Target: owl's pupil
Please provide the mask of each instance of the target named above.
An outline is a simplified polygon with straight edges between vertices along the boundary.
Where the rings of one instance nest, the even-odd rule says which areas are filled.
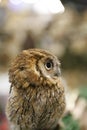
[[[46,69],[48,69],[48,70],[52,68],[52,61],[51,63],[50,61],[46,63]]]
[[[51,68],[51,63],[49,61],[47,64],[47,68]]]

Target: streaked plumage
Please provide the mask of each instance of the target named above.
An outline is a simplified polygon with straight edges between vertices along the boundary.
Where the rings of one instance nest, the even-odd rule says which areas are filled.
[[[57,126],[58,122],[62,115],[64,111],[65,107],[65,103],[64,88],[62,84],[60,73],[60,64],[56,57],[50,53],[46,51],[39,49],[28,49],[30,50],[25,50],[18,55],[13,62],[10,68],[9,73],[9,79],[11,83],[10,91],[6,109],[6,114],[11,126],[11,130],[36,130],[53,129]]]

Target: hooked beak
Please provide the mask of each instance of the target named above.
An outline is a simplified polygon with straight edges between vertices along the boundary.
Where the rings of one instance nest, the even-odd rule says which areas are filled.
[[[61,76],[61,71],[59,67],[55,72],[54,76],[59,77]]]

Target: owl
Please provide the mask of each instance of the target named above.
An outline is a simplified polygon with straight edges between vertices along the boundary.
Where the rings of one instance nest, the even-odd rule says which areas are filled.
[[[29,49],[21,52],[13,61],[9,70],[9,80],[11,84],[9,95],[6,108],[6,113],[9,123],[10,121],[11,130],[52,130],[56,128],[59,120],[62,116],[64,112],[65,108],[65,96],[64,87],[62,83],[61,76],[60,67],[60,63],[56,56],[53,55],[47,51],[40,49]]]

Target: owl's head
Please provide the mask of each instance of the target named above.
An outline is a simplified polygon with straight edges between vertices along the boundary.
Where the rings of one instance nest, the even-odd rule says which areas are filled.
[[[41,84],[43,82],[47,82],[45,81],[49,82],[50,81],[55,82],[60,76],[60,63],[56,56],[53,55],[47,51],[46,51],[39,49],[28,49],[30,50],[25,50],[20,53],[15,59],[13,62],[9,71],[9,78],[11,83],[15,86],[19,88],[19,87],[23,87],[25,88],[29,86],[31,83],[33,86]]]

